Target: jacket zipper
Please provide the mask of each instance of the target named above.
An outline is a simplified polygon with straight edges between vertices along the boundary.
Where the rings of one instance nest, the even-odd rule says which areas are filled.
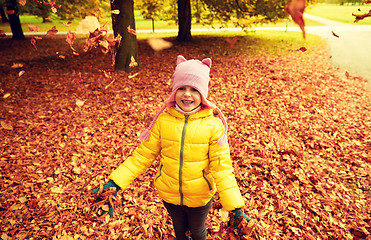
[[[156,178],[154,182],[158,181],[157,180],[161,175],[162,174],[162,170],[163,164],[161,164],[159,170],[159,174]]]
[[[183,128],[181,140],[180,155],[179,172],[179,184],[180,200],[180,204],[182,207],[183,203],[183,199],[182,184],[182,177],[183,163],[184,145],[185,134],[188,121],[189,115],[185,115],[185,120]]]
[[[211,184],[207,178],[206,179],[205,169],[202,170],[203,176],[203,177],[207,183],[210,191],[211,189],[212,191],[212,187]]]

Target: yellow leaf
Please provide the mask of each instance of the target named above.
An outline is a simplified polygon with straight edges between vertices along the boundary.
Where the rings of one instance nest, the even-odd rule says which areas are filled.
[[[20,197],[18,200],[22,203],[28,202],[26,201],[28,200],[27,197],[23,196],[24,197]]]
[[[77,106],[82,107],[84,105],[84,101],[78,100],[77,99],[76,104]]]
[[[3,122],[5,121],[2,121],[0,122],[2,127],[3,128],[7,130],[13,130],[12,124],[11,126],[10,124]]]
[[[19,77],[20,77],[26,72],[23,70],[19,72]]]
[[[5,99],[11,96],[11,94],[9,93],[7,93],[3,95],[3,99]]]

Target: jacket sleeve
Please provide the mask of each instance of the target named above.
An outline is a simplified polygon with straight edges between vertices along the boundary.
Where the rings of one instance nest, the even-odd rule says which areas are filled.
[[[159,124],[157,122],[151,130],[151,133],[148,141],[142,141],[139,147],[136,148],[131,156],[126,159],[121,165],[110,174],[109,179],[113,180],[122,190],[126,189],[133,180],[146,171],[146,170],[153,162],[159,154],[161,149]]]
[[[212,132],[209,149],[210,167],[210,171],[215,181],[218,193],[221,200],[222,205],[226,210],[231,211],[237,208],[242,208],[244,205],[244,201],[242,197],[233,172],[234,171],[231,160],[230,155],[230,149],[228,143],[223,146],[218,146],[217,143],[219,138],[223,135],[224,129],[222,124],[220,120],[215,126]]]

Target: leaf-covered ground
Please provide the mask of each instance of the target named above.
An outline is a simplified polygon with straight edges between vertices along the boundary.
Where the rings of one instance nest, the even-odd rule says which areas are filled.
[[[257,239],[370,239],[371,227],[371,166],[371,98],[370,91],[365,89],[365,79],[347,75],[331,66],[325,50],[308,48],[306,52],[290,49],[288,54],[273,56],[264,53],[256,55],[240,52],[247,47],[244,38],[240,38],[231,50],[224,38],[196,37],[194,43],[176,44],[170,49],[154,52],[145,41],[139,41],[141,70],[131,74],[111,71],[111,57],[95,50],[83,54],[81,44],[75,46],[80,55],[73,54],[64,38],[56,37],[37,42],[37,51],[28,41],[13,41],[5,38],[0,41],[0,107],[0,156],[0,234],[2,239],[174,239],[171,222],[152,184],[152,179],[158,163],[154,164],[125,191],[121,191],[115,204],[115,214],[113,218],[95,216],[90,209],[95,197],[90,194],[92,189],[107,181],[107,177],[138,145],[137,137],[145,128],[170,92],[171,77],[177,55],[182,53],[187,59],[210,57],[214,60],[211,72],[210,99],[218,105],[227,117],[230,126],[229,139],[236,177],[246,202],[245,212],[257,221],[257,226],[251,237]],[[207,223],[209,239],[228,239],[226,218],[216,195]]]

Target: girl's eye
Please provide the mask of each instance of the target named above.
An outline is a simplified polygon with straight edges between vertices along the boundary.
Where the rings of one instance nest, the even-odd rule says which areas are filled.
[[[182,91],[186,89],[183,87],[181,87],[177,90],[182,90]]]
[[[192,91],[197,92],[198,92],[198,90],[194,88],[192,88]]]

